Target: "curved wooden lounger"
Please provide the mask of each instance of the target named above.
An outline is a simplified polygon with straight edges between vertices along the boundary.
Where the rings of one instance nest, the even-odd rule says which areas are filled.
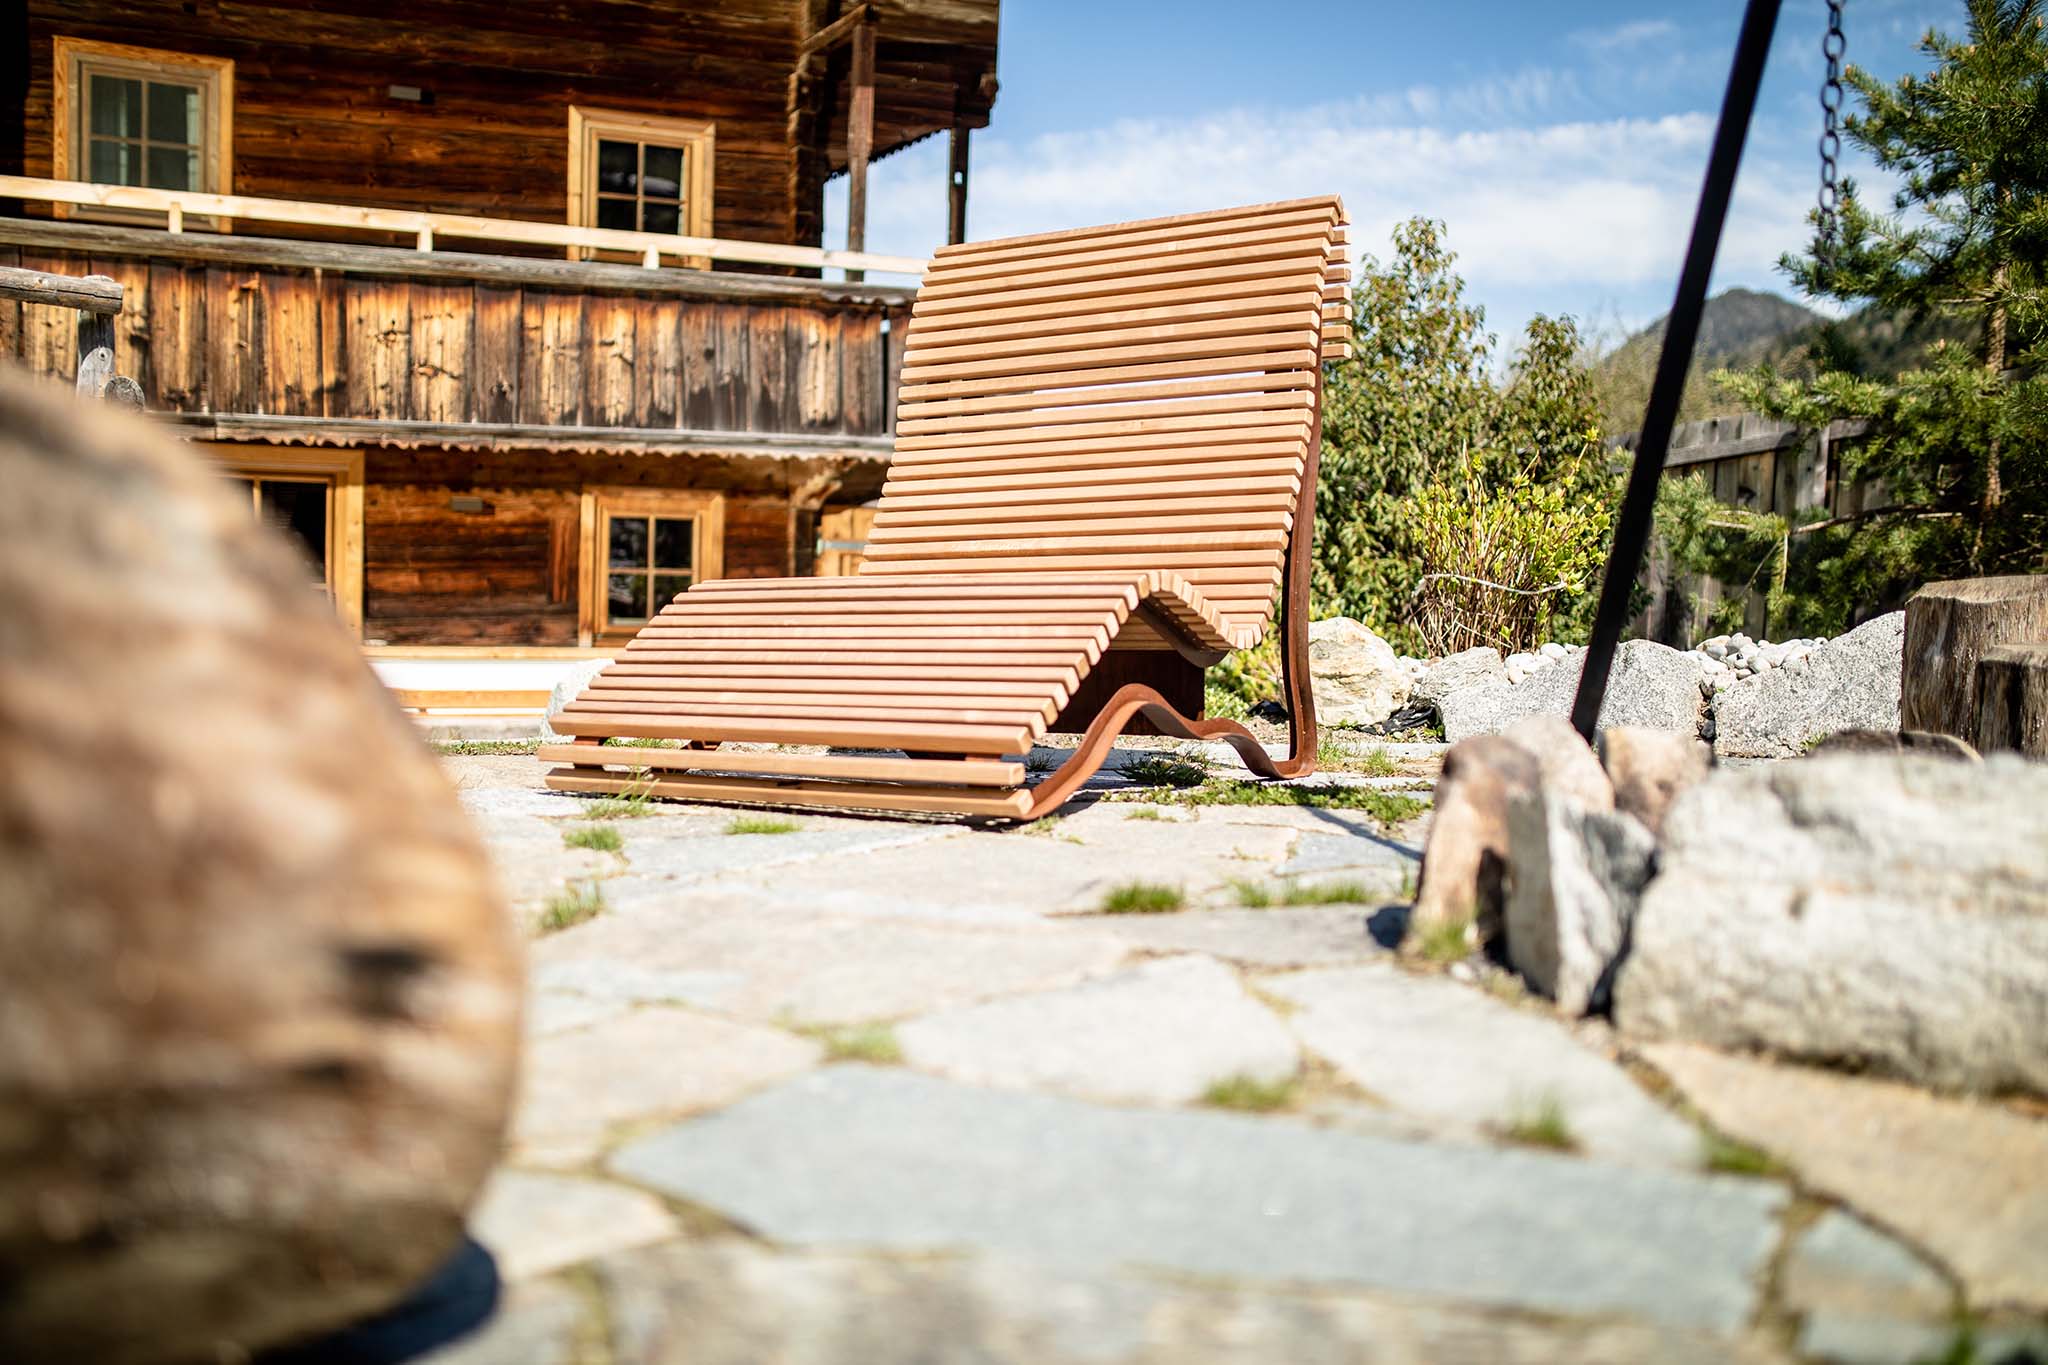
[[[1140,719],[1168,736],[1229,742],[1253,773],[1270,779],[1311,773],[1317,744],[1305,635],[1323,360],[1343,353],[1345,301],[1341,204],[1322,198],[944,249],[919,294],[907,349],[896,455],[861,573],[848,579],[714,580],[675,598],[553,723],[573,741],[541,747],[550,788],[729,802],[940,812],[1030,820],[1057,808],[1103,765],[1116,738]],[[1290,728],[1289,756],[1276,761],[1244,726],[1184,716],[1158,688],[1133,681],[1101,700],[1073,757],[1033,787],[1019,759],[1077,699],[1109,655],[1192,676],[1268,630],[1277,588]],[[728,742],[887,750],[891,755],[724,749]],[[620,737],[685,741],[685,748],[619,745]]]

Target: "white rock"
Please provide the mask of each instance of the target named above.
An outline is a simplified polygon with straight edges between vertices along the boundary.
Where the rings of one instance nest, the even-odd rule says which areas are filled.
[[[1543,645],[1539,651],[1543,656],[1553,659],[1562,659],[1568,652],[1566,646],[1556,642],[1551,642]]]
[[[540,738],[545,742],[564,742],[573,737],[556,732],[549,723],[588,686],[591,680],[614,662],[610,659],[596,659],[577,662],[567,667],[552,689]]]
[[[1410,695],[1413,682],[1386,641],[1361,623],[1340,616],[1310,623],[1309,658],[1318,716],[1329,724],[1374,725],[1386,720]]]

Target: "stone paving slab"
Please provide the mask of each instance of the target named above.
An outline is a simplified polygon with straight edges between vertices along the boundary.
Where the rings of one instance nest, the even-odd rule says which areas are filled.
[[[1363,880],[1376,891],[1393,894],[1417,874],[1420,863],[1419,854],[1401,842],[1377,833],[1341,833],[1303,832],[1289,857],[1277,870],[1281,878],[1312,880],[1318,878]]]
[[[837,1024],[901,1017],[976,1002],[993,996],[1065,985],[1115,969],[1129,953],[1123,940],[1106,933],[1035,923],[986,927],[765,910],[752,897],[699,895],[684,908],[659,915],[609,914],[533,945],[530,974],[535,987],[590,995],[679,1001],[719,1013],[766,1022]]]
[[[1140,1265],[1204,1275],[1379,1288],[1558,1314],[1624,1313],[1658,1324],[1734,1333],[1750,1318],[1786,1194],[1772,1183],[1612,1166],[1545,1154],[1412,1143],[1314,1128],[1294,1121],[1193,1111],[1128,1111],[1038,1094],[982,1089],[895,1069],[843,1065],[798,1078],[706,1118],[680,1123],[627,1144],[608,1163],[624,1177],[718,1210],[788,1248],[981,1249],[1012,1254],[1062,1272],[1083,1274]]]
[[[1355,1083],[1396,1108],[1471,1127],[1498,1129],[1537,1117],[1553,1104],[1585,1151],[1610,1161],[1691,1169],[1700,1164],[1702,1140],[1699,1131],[1646,1095],[1620,1067],[1581,1042],[1556,1018],[1501,1003],[1449,978],[1418,976],[1385,963],[1263,978],[1261,989],[1298,1007],[1289,1021],[1297,1036]]]
[[[1108,1101],[1173,1104],[1197,1100],[1214,1084],[1239,1075],[1269,1084],[1286,1080],[1298,1070],[1298,1052],[1292,1037],[1271,1012],[1249,995],[1232,971],[1208,957],[1185,956],[1144,963],[1130,970],[1058,990],[1019,995],[928,1016],[897,1028],[896,1035],[908,1064],[967,1082],[1021,1088],[1037,1087]]]
[[[1656,1044],[1641,1050],[1721,1130],[1769,1151],[1797,1168],[1803,1185],[1844,1201],[1936,1258],[1958,1279],[1972,1308],[2048,1312],[2048,1123],[1984,1103],[1938,1097],[1903,1085],[1751,1060],[1684,1044]]]
[[[731,813],[716,821],[699,822],[685,829],[647,828],[656,822],[637,820],[619,823],[628,862],[637,870],[650,871],[676,887],[706,881],[729,873],[774,874],[810,860],[844,858],[956,835],[960,832],[949,826],[873,820],[824,820],[813,817],[788,817],[801,825],[797,831],[779,834],[728,834]]]
[[[574,1167],[595,1158],[612,1126],[717,1106],[815,1064],[821,1052],[816,1043],[783,1032],[666,1007],[645,1007],[592,1026],[543,1038],[528,1048],[522,1071],[521,1097],[513,1125],[514,1159],[540,1165]]]
[[[1191,910],[1168,914],[1092,916],[1074,921],[1114,934],[1135,948],[1158,952],[1200,952],[1247,966],[1277,968],[1324,966],[1384,958],[1390,949],[1374,938],[1371,922],[1374,912],[1358,906],[1312,906],[1263,909]]]
[[[908,1258],[840,1253],[787,1254],[733,1238],[712,1244],[672,1244],[608,1258],[596,1268],[613,1312],[618,1360],[647,1365],[890,1365],[897,1361],[991,1365],[1559,1365],[1759,1365],[1784,1358],[1767,1345],[1625,1322],[1543,1322],[1474,1308],[1349,1294],[1187,1284],[1134,1274],[1066,1274],[1016,1259],[990,1255]]]
[[[663,1241],[678,1235],[680,1227],[657,1198],[611,1182],[580,1177],[502,1169],[490,1179],[470,1219],[471,1234],[491,1251],[505,1280],[526,1279],[610,1253]]]
[[[590,1307],[582,1296],[558,1279],[538,1279],[510,1284],[504,1291],[495,1315],[476,1333],[419,1359],[417,1365],[581,1365],[578,1341],[585,1330]]]
[[[1832,1360],[1897,1362],[1906,1365],[1921,1351],[1908,1348],[1952,1330],[1956,1295],[1946,1280],[1915,1253],[1850,1214],[1831,1208],[1796,1236],[1786,1255],[1779,1276],[1780,1295],[1787,1309],[1801,1317],[1798,1341],[1803,1352]],[[1923,1354],[1939,1355],[1940,1345]]]

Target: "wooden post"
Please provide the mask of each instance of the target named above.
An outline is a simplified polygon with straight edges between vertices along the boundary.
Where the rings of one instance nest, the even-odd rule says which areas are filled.
[[[1973,741],[1981,752],[2013,751],[2037,758],[2048,758],[2048,642],[1995,645],[1986,649],[1977,664],[1978,692]]]
[[[1960,580],[1925,584],[1905,605],[1900,728],[1933,731],[1975,742],[1979,717],[1980,661],[1993,646],[2048,640],[2048,574]]]
[[[967,207],[970,127],[964,123],[956,121],[951,130],[949,142],[948,200],[948,220],[947,243],[956,244],[966,241],[966,215]]]
[[[76,389],[80,396],[92,399],[98,399],[114,372],[114,337],[113,314],[79,311],[77,323],[77,345],[78,363]]]
[[[849,251],[864,251],[868,164],[873,148],[876,25],[869,10],[852,34],[852,70],[847,143],[849,184],[847,241]],[[865,271],[847,270],[847,281],[864,281]]]

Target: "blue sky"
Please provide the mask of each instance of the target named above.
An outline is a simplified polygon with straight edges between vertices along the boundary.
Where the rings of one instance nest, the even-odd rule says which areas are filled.
[[[1740,0],[1670,4],[1472,0],[1222,3],[1218,0],[1004,0],[995,119],[973,142],[969,236],[981,238],[1335,191],[1346,198],[1358,251],[1384,254],[1392,226],[1415,213],[1444,219],[1469,290],[1507,346],[1533,313],[1573,314],[1587,330],[1614,339],[1668,310],[1740,19]],[[1773,268],[1779,253],[1802,246],[1815,189],[1824,0],[1786,0],[1713,286],[1791,290]],[[944,238],[944,138],[889,156],[872,169],[869,249],[923,256]],[[1926,66],[1915,45],[1928,27],[1962,30],[1962,0],[1847,0],[1848,60],[1888,78]],[[844,244],[844,177],[828,188],[826,244]]]

